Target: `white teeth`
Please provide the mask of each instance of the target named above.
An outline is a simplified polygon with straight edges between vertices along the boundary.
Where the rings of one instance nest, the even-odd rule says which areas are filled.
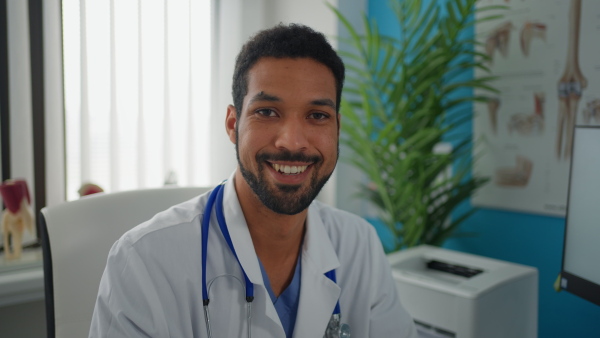
[[[282,173],[289,174],[298,174],[304,172],[307,168],[309,166],[291,166],[276,164],[271,164],[274,169]]]

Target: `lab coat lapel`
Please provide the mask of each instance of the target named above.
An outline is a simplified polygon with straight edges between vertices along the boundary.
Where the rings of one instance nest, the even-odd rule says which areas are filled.
[[[273,321],[273,323],[281,328],[281,334],[283,331],[279,318],[274,306],[267,294],[257,257],[244,215],[235,190],[234,181],[234,175],[232,175],[226,183],[224,189],[224,201],[223,206],[224,215],[231,238],[233,244],[240,263],[250,280],[254,285],[256,300],[257,292],[261,292],[266,299],[265,303],[256,301],[253,301],[254,313],[265,313],[267,317]]]
[[[225,220],[237,255],[239,260],[250,280],[256,284],[264,284],[263,282],[257,257],[243,212],[239,203],[233,182],[233,175],[225,184],[223,208]]]
[[[322,337],[341,293],[340,287],[324,275],[328,271],[339,267],[340,263],[319,214],[319,208],[313,203],[309,209],[302,255],[300,300],[294,333],[294,337]]]

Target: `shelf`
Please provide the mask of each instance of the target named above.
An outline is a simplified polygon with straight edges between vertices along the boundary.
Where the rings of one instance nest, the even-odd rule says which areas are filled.
[[[37,249],[24,251],[21,258],[17,260],[6,261],[3,254],[0,254],[0,307],[24,303],[44,299],[43,265],[41,249]]]

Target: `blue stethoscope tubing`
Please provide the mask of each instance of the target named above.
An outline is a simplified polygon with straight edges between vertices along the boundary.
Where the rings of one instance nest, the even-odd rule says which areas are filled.
[[[230,249],[237,261],[244,275],[246,299],[247,325],[247,336],[251,338],[251,307],[254,296],[254,286],[250,281],[238,258],[229,233],[225,220],[223,212],[223,189],[224,185],[220,184],[214,189],[209,196],[203,216],[201,231],[202,233],[202,284],[203,306],[208,337],[212,338],[208,305],[210,301],[208,294],[208,290],[206,280],[206,270],[208,239],[208,233],[211,214],[214,206],[216,216],[219,227]]]
[[[210,301],[208,294],[206,278],[207,252],[208,248],[208,237],[209,227],[212,211],[214,206],[215,213],[219,227],[230,249],[237,261],[244,276],[247,308],[251,312],[251,304],[254,298],[254,285],[249,279],[240,262],[232,242],[226,223],[223,211],[223,201],[224,181],[212,190],[205,207],[205,211],[202,218],[201,229],[201,238],[202,268],[202,291],[203,303],[206,325],[209,338],[211,337],[210,323],[209,316],[208,305]],[[336,284],[336,274],[334,269],[324,274]],[[338,300],[333,312],[333,316],[340,317],[340,306]],[[248,322],[248,337],[250,337],[250,325]],[[248,321],[252,317],[248,312]]]

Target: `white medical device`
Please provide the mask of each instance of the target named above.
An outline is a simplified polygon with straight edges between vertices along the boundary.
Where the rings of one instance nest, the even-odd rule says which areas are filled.
[[[388,255],[401,303],[414,318],[420,337],[439,338],[504,338],[508,337],[537,338],[538,314],[538,272],[535,268],[430,246],[423,245]]]

